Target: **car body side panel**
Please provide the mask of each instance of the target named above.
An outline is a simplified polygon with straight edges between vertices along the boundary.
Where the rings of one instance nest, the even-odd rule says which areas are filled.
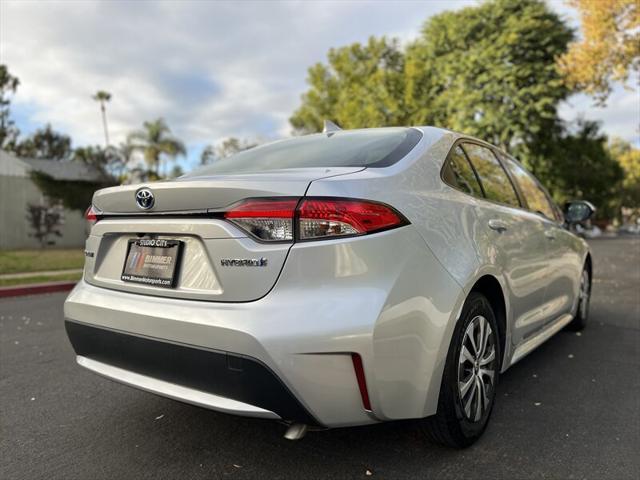
[[[547,302],[554,307],[553,313],[555,317],[567,313],[575,313],[582,269],[584,265],[588,247],[584,241],[553,222],[545,220],[548,236],[547,242],[549,251],[548,261],[552,271],[547,283],[546,296]]]
[[[310,284],[336,318],[332,322],[321,326],[316,324],[309,340],[299,339],[294,343],[298,353],[325,354],[335,352],[354,351],[362,356],[374,414],[381,419],[413,418],[435,413],[441,378],[441,371],[450,336],[451,317],[455,312],[460,290],[456,283],[431,255],[424,253],[424,243],[413,227],[409,226],[400,229],[387,240],[384,234],[375,235],[376,239],[353,239],[334,242],[313,242],[296,244],[292,249],[276,289],[287,286],[287,290],[299,289],[301,295],[309,291]],[[335,307],[345,295],[362,304],[362,310],[354,315]],[[394,251],[394,255],[380,256],[381,251]],[[314,280],[309,279],[309,272],[314,272]]]
[[[481,201],[472,218],[473,225],[470,229],[475,230],[474,243],[482,265],[493,265],[500,272],[504,282],[504,295],[509,298],[510,308],[507,312],[507,320],[509,324],[510,342],[515,345],[528,335],[540,328],[549,318],[549,309],[545,308],[545,293],[551,269],[547,259],[546,240],[543,223],[538,215],[518,209]],[[497,219],[505,224],[506,230],[501,232],[489,228],[489,222]],[[467,289],[473,288],[474,283],[467,281]]]
[[[428,251],[440,262],[462,289],[464,298],[482,275],[489,274],[495,277],[502,286],[507,306],[506,317],[507,342],[503,364],[504,369],[510,364],[509,357],[516,345],[561,314],[556,305],[564,295],[571,305],[575,304],[575,293],[568,296],[567,291],[577,292],[579,273],[576,269],[580,240],[559,227],[558,244],[565,245],[560,258],[549,258],[544,232],[545,226],[540,216],[520,208],[512,208],[467,195],[448,186],[440,178],[440,170],[451,147],[461,136],[452,132],[424,128],[425,140],[431,143],[427,150],[417,149],[396,165],[382,169],[371,169],[341,177],[316,180],[309,186],[308,195],[335,195],[378,200],[392,205],[406,216],[424,239]],[[498,217],[509,225],[507,232],[499,233],[488,228],[488,221]],[[562,293],[547,292],[547,286],[551,280]],[[562,308],[566,309],[564,298]]]

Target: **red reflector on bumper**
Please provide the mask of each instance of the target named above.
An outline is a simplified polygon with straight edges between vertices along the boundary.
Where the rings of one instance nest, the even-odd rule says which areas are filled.
[[[368,411],[371,411],[371,406],[368,392],[367,388],[366,381],[362,360],[360,355],[356,353],[352,353],[351,355],[358,384],[364,408]]]

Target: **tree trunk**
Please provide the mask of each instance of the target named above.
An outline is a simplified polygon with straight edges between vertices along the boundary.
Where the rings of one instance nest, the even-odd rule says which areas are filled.
[[[105,102],[101,102],[101,108],[103,124],[104,131],[105,137],[105,147],[108,148],[109,144],[108,129],[107,125],[106,110],[104,103]]]

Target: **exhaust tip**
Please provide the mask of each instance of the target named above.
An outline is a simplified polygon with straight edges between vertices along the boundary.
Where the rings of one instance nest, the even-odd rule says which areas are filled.
[[[284,438],[291,440],[300,440],[306,435],[308,428],[306,424],[296,423],[290,425],[284,435]]]

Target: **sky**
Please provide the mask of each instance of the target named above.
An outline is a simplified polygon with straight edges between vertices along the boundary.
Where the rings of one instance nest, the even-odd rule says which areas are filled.
[[[140,127],[144,121],[162,117],[188,148],[188,157],[179,161],[186,170],[196,165],[204,145],[218,143],[227,136],[265,140],[281,138],[292,134],[288,119],[300,103],[308,67],[319,61],[325,62],[328,49],[366,40],[370,35],[396,37],[405,43],[417,37],[425,19],[442,11],[477,4],[477,0],[337,1],[164,1],[62,1],[0,0],[0,60],[22,82],[12,101],[12,115],[25,135],[47,123],[72,137],[75,146],[104,143],[99,106],[91,97],[99,89],[113,94],[107,109],[111,144],[121,143],[129,132]],[[563,119],[584,118],[601,121],[605,133],[640,144],[638,92],[616,86],[606,108],[594,108],[592,99],[578,94],[560,106]],[[561,0],[548,0],[550,6],[577,28],[576,13]]]

